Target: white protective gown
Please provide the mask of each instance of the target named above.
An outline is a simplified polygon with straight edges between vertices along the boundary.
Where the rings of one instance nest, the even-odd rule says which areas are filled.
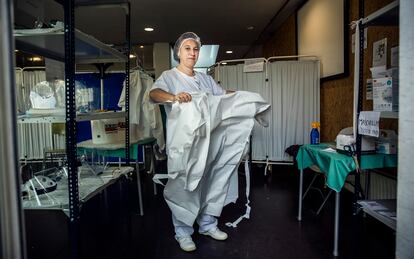
[[[129,106],[130,122],[130,133],[131,141],[135,141],[150,137],[153,137],[157,139],[157,143],[161,149],[165,149],[164,132],[162,122],[161,113],[159,107],[152,104],[149,99],[149,92],[153,84],[153,79],[147,75],[135,70],[130,73],[130,94],[129,92],[130,100]],[[125,82],[118,104],[119,107],[125,108]]]
[[[207,214],[219,217],[224,206],[231,202],[236,202],[238,195],[238,189],[237,168],[248,148],[249,138],[252,131],[255,119],[261,124],[266,126],[265,113],[270,106],[259,94],[248,92],[241,91],[231,94],[214,96],[210,93],[192,93],[192,102],[184,103],[174,103],[168,116],[167,125],[168,180],[163,193],[167,203],[175,217],[191,227],[199,214]]]

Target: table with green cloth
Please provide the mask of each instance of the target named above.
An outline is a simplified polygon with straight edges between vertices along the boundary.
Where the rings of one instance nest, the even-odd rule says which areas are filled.
[[[296,158],[297,164],[300,171],[299,202],[298,220],[301,221],[302,215],[303,170],[312,166],[317,166],[326,177],[326,182],[327,186],[336,192],[335,205],[335,222],[334,245],[333,255],[338,257],[338,241],[339,219],[339,194],[349,173],[354,171],[356,167],[354,160],[351,156],[339,153],[333,148],[335,144],[325,143],[315,145],[313,144],[305,144],[299,148]],[[375,154],[366,154],[361,156],[360,169],[370,169],[388,167],[397,167],[397,155]]]
[[[77,143],[77,147],[78,153],[89,153],[104,157],[111,157],[126,158],[125,146],[124,142],[117,143],[103,144],[94,144],[92,140],[88,140]],[[141,183],[139,169],[139,165],[138,152],[139,148],[148,145],[152,146],[152,145],[156,144],[156,139],[152,137],[143,139],[130,141],[130,158],[136,159],[136,168],[137,180],[138,196],[140,215],[143,215],[143,203],[141,187]],[[154,170],[153,169],[153,155],[151,158],[151,167],[150,171]],[[143,152],[143,160],[145,163],[145,152]],[[156,188],[154,183],[154,192],[156,192]]]
[[[318,166],[322,172],[326,175],[327,183],[326,181],[327,186],[337,192],[340,192],[345,182],[345,180],[348,174],[356,169],[354,161],[352,157],[339,153],[332,149],[329,151],[326,150],[332,146],[332,144],[322,143],[323,144],[313,145],[309,144],[301,146],[299,150],[296,158],[299,170],[302,170],[311,166],[314,165]],[[388,167],[397,167],[397,155],[375,154],[367,154],[361,156],[360,170]]]

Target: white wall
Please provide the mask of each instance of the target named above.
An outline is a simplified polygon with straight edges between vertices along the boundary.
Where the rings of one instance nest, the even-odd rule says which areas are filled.
[[[18,177],[17,159],[16,124],[16,114],[15,99],[14,62],[14,43],[12,35],[13,22],[12,9],[12,1],[8,0],[0,0],[0,119],[1,123],[0,132],[0,229],[0,258],[26,258],[24,250],[25,248],[23,220],[23,215],[20,202],[20,193],[19,189],[20,185]]]
[[[414,258],[414,194],[413,190],[414,184],[414,174],[412,162],[413,158],[414,138],[414,119],[413,121],[414,107],[413,103],[414,97],[414,79],[413,75],[414,69],[414,30],[412,26],[414,23],[414,1],[410,0],[401,0],[400,3],[400,92],[399,142],[398,186],[397,211],[397,235],[396,258]]]
[[[344,42],[343,25],[344,19],[344,4],[343,0],[310,0],[299,10],[297,15],[298,55],[316,55],[321,61],[321,78],[335,75],[341,73],[345,70],[344,63]]]
[[[170,63],[170,47],[169,43],[154,43],[153,50],[153,64],[155,72],[155,78],[157,78],[161,75],[163,71],[170,69],[171,64]]]

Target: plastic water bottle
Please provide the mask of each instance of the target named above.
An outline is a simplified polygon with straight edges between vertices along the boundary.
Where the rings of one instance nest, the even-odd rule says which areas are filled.
[[[320,137],[318,129],[320,125],[318,122],[312,122],[312,129],[310,135],[310,143],[313,144],[319,144],[320,142]]]

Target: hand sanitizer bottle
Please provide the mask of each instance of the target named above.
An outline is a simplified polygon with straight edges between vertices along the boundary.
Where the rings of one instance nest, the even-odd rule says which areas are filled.
[[[312,129],[310,135],[310,143],[313,144],[319,144],[320,142],[320,135],[318,129],[320,125],[318,122],[312,122]]]

